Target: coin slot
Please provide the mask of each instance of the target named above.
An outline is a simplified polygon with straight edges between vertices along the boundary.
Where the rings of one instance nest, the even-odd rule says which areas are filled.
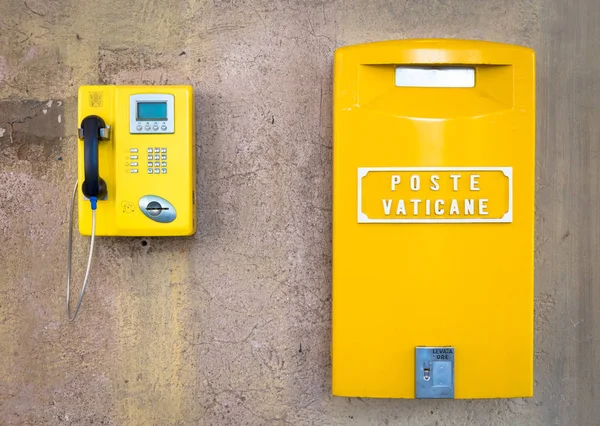
[[[141,197],[138,203],[141,211],[146,217],[156,222],[163,223],[169,223],[174,221],[177,215],[175,207],[167,200],[161,197],[154,195],[146,195]]]
[[[150,215],[154,216],[158,216],[164,210],[169,210],[169,208],[168,207],[164,207],[159,203],[155,201],[151,201],[153,202],[148,203],[146,209]]]

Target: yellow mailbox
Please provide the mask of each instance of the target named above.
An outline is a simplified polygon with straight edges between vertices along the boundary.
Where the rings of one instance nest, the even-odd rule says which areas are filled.
[[[332,358],[333,394],[341,396],[402,398],[488,398],[527,397],[533,394],[534,212],[535,121],[535,56],[530,48],[480,41],[438,40],[406,40],[375,43],[339,48],[334,57],[333,315]]]

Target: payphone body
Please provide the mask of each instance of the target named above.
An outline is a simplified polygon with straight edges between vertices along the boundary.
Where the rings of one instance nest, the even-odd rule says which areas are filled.
[[[337,49],[334,67],[332,381],[333,395],[353,397],[412,398],[480,398],[527,397],[533,394],[535,115],[535,53],[527,48],[490,42],[450,40],[409,40],[372,43]]]
[[[194,234],[196,228],[195,207],[195,125],[193,92],[191,86],[81,86],[78,95],[78,122],[89,116],[99,116],[109,129],[110,136],[98,142],[98,173],[106,184],[106,196],[98,200],[95,234],[99,236],[182,236]],[[90,236],[92,215],[87,198],[80,190],[78,194],[79,228],[81,234]],[[84,159],[84,141],[80,139],[78,149],[78,179],[81,185],[85,180]]]

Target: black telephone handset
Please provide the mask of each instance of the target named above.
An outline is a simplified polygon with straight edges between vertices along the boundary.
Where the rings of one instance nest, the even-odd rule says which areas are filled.
[[[87,268],[78,302],[72,317],[70,311],[70,291],[71,271],[72,249],[73,211],[75,203],[78,185],[76,183],[73,194],[69,219],[69,241],[68,256],[67,279],[67,297],[66,301],[67,315],[71,322],[76,318],[80,308],[88,281],[93,253],[95,234],[97,201],[107,198],[107,189],[105,181],[99,175],[99,165],[98,146],[99,140],[110,138],[110,127],[106,125],[104,121],[101,117],[94,115],[89,115],[84,118],[78,131],[78,138],[84,140],[84,170],[85,180],[81,186],[83,195],[88,198],[90,202],[92,220],[90,249]]]
[[[102,134],[108,130],[103,119],[99,116],[91,115],[85,117],[81,123],[81,132],[83,133],[84,145],[84,165],[85,179],[82,185],[82,192],[88,198],[94,197],[99,200],[104,199],[107,195],[107,189],[105,181],[99,175],[98,143],[100,139],[107,139],[106,135]]]

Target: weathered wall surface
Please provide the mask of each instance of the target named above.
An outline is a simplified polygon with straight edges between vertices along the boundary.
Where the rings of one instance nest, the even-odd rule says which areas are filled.
[[[206,424],[438,424],[593,425],[600,419],[599,389],[600,341],[600,253],[599,245],[600,165],[600,6],[596,0],[468,0],[226,1],[94,1],[0,0],[0,424],[129,424],[133,425]],[[538,50],[538,110],[536,294],[536,397],[528,400],[450,401],[401,401],[334,398],[330,396],[331,71],[333,50],[339,46],[377,40],[420,37],[456,37],[485,39],[527,45]],[[188,83],[195,87],[197,112],[199,231],[194,237],[177,239],[105,238],[99,240],[91,281],[80,318],[72,325],[65,320],[64,303],[68,203],[76,171],[76,90],[79,85],[96,83],[137,84]],[[88,240],[77,237],[75,260],[81,278]]]

